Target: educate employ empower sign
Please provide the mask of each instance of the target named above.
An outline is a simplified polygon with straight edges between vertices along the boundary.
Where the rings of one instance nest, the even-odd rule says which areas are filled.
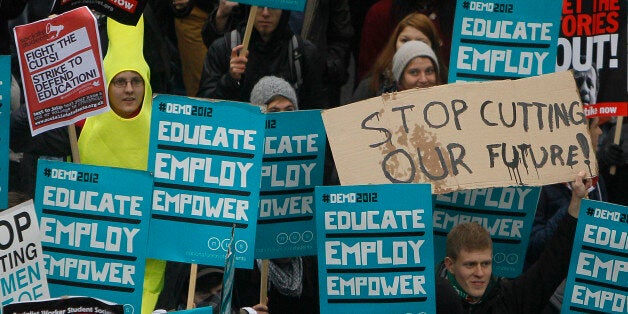
[[[258,219],[255,258],[277,258],[312,255],[316,255],[316,237],[314,217],[314,187],[323,185],[326,138],[320,110],[304,110],[291,112],[267,113],[260,199],[260,211]]]
[[[432,229],[432,201],[429,184],[387,184],[383,185],[344,186],[318,186],[315,191],[317,239],[319,256],[318,269],[320,304],[320,313],[416,313],[420,311],[435,313],[435,288],[434,251]]]
[[[614,204],[584,199],[581,204],[579,217],[573,245],[562,308],[562,313],[628,313],[627,287],[628,279],[628,207]]]
[[[0,55],[0,125],[8,126],[10,121],[11,103],[10,95],[11,85],[10,56]],[[9,172],[9,127],[0,128],[0,209],[8,208],[8,194]]]
[[[449,84],[425,89],[415,89],[382,96],[324,111],[322,115],[342,185],[353,184],[404,183],[417,182],[433,184],[433,193],[440,194],[463,189],[525,185],[542,185],[570,181],[578,171],[585,170],[590,177],[597,174],[597,163],[588,132],[586,120],[572,74],[568,71],[512,81]]]
[[[40,219],[40,227],[46,272],[51,296],[56,297],[67,295],[86,295],[107,300],[112,300],[129,308],[137,313],[141,307],[142,290],[144,275],[149,219],[152,179],[151,175],[146,171],[78,164],[45,160],[40,159],[38,165],[35,205]]]
[[[434,195],[434,212],[433,219],[435,248],[445,248],[447,235],[452,228],[459,224],[467,222],[476,222],[483,226],[490,233],[493,243],[493,262],[492,267],[494,275],[512,278],[517,277],[522,272],[526,254],[541,188],[535,187],[518,186],[514,187],[477,189],[457,191],[451,193]],[[435,263],[443,261],[445,257],[445,250],[435,250]]]
[[[512,0],[504,0],[497,2],[459,0],[456,5],[449,74],[449,82],[488,80],[494,80],[525,77],[555,72],[556,49],[560,23],[561,1],[529,0],[524,2]]]
[[[213,101],[168,95],[159,95],[154,98],[151,125],[151,137],[149,147],[149,169],[154,174],[154,178],[149,245],[149,257],[160,259],[224,267],[225,256],[231,237],[231,229],[235,224],[235,259],[237,268],[252,268],[255,245],[264,137],[266,117],[257,106],[232,101]],[[185,230],[180,237],[172,236],[171,230]]]

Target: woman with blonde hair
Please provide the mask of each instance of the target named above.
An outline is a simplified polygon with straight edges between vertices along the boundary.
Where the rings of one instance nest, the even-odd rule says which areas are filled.
[[[442,41],[435,26],[432,22],[426,15],[419,13],[413,13],[408,15],[397,24],[388,42],[378,57],[375,63],[371,69],[368,76],[360,82],[353,95],[352,102],[354,102],[381,95],[383,92],[387,92],[395,88],[395,79],[392,74],[392,62],[395,52],[405,43],[409,41],[415,40],[423,42],[429,46],[440,60]],[[438,65],[440,79],[441,83],[446,83],[447,73],[447,67],[440,61]]]

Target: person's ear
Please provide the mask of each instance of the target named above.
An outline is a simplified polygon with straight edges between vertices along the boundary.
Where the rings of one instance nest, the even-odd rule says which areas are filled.
[[[453,273],[453,267],[454,261],[453,259],[449,257],[445,257],[444,262],[445,266],[450,273]]]

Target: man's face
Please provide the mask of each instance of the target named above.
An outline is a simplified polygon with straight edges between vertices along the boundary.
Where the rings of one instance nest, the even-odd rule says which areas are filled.
[[[261,36],[264,41],[267,41],[275,30],[279,23],[281,17],[282,11],[281,9],[274,9],[266,7],[258,7],[255,22],[255,27],[258,32]]]
[[[142,105],[144,94],[144,82],[141,76],[136,71],[123,71],[119,73],[112,79],[108,89],[108,93],[111,109],[122,118],[130,118],[136,115]]]
[[[598,82],[598,74],[596,69],[592,65],[588,70],[582,71],[574,71],[574,77],[578,86],[580,95],[583,102],[587,104],[597,104]]]
[[[445,265],[450,273],[452,273],[460,286],[468,294],[473,297],[482,297],[488,285],[492,272],[492,249],[488,248],[487,249],[470,251],[465,250],[461,250],[455,260],[449,257],[445,257]]]

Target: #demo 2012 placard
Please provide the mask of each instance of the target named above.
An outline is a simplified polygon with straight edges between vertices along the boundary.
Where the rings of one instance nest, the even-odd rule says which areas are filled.
[[[317,186],[315,192],[318,257],[319,288],[321,313],[415,313],[419,308],[426,313],[435,313],[435,280],[432,226],[432,200],[429,184],[388,184],[384,185],[340,186]]]
[[[35,205],[39,216],[43,250],[48,282],[51,296],[56,297],[68,295],[85,295],[106,300],[112,300],[140,312],[148,233],[152,179],[150,172],[118,168],[86,165],[45,160],[40,159],[38,165]]]
[[[604,202],[588,200],[582,200],[565,289],[561,313],[628,313],[628,207]]]
[[[316,238],[314,214],[314,187],[323,185],[324,164],[325,160],[326,137],[320,111],[316,110],[267,113],[261,187],[260,198],[260,210],[258,221],[255,257],[264,259],[316,255]]]
[[[285,10],[300,11],[304,11],[306,0],[235,0],[234,2],[256,6],[261,7],[257,9],[262,10],[262,7],[266,7],[280,9]]]
[[[11,68],[10,56],[0,55],[0,125],[8,126],[10,121],[11,103],[10,99],[11,95]],[[9,162],[9,127],[2,127],[0,130],[0,209],[7,208],[8,204]]]
[[[498,276],[513,278],[519,275],[522,271],[540,192],[540,187],[518,186],[514,187],[463,190],[434,196],[434,239],[435,247],[445,247],[447,234],[457,224],[468,222],[477,222],[490,232],[493,243],[493,273]],[[435,262],[439,264],[445,257],[445,250],[436,250],[435,255]]]
[[[235,259],[237,268],[252,268],[257,220],[264,135],[265,116],[258,107],[243,103],[224,101],[213,101],[168,95],[157,95],[153,101],[148,169],[154,174],[154,183],[149,244],[149,257],[165,260],[202,264],[223,267],[232,229],[235,224]],[[172,235],[173,230],[182,230],[176,237]]]
[[[513,79],[551,73],[555,72],[556,48],[560,25],[561,1],[525,1],[503,0],[499,2],[458,0],[456,6],[448,82]]]

